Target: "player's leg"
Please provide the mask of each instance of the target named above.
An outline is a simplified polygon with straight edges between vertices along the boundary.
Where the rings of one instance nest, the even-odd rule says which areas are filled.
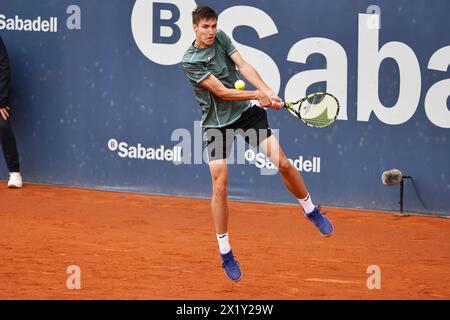
[[[209,164],[212,182],[212,197],[211,202],[212,214],[216,232],[216,235],[219,246],[220,255],[222,259],[222,266],[227,276],[233,281],[241,280],[242,274],[239,264],[235,259],[229,242],[228,229],[228,217],[229,215],[227,198],[228,194],[228,169],[227,160],[231,150],[234,136],[227,137],[224,131],[212,130],[205,131],[207,142],[206,146],[208,154]]]
[[[261,142],[261,147],[265,150],[266,154],[272,162],[278,169],[282,177],[284,183],[288,189],[298,200],[302,206],[306,217],[315,224],[321,234],[325,236],[328,236],[332,234],[334,230],[330,221],[322,215],[324,214],[320,212],[320,207],[315,207],[309,194],[305,184],[300,174],[289,161],[274,135],[271,135]]]
[[[209,162],[209,166],[211,175],[212,183],[212,201],[211,199],[212,214],[216,232],[219,236],[228,232],[228,206],[227,202],[228,188],[228,168],[226,159],[220,159],[218,160],[214,160]]]
[[[258,148],[262,147],[270,159],[279,170],[281,174],[283,181],[290,192],[298,199],[305,199],[308,195],[308,191],[302,178],[298,171],[291,165],[275,137],[273,136],[268,124],[267,114],[265,109],[255,106],[246,111],[247,115],[242,121],[241,128],[246,142],[254,147]],[[314,209],[314,207],[310,201],[304,203],[307,207],[304,210],[308,213]]]
[[[273,164],[277,167],[280,173],[284,183],[290,192],[298,199],[305,199],[308,195],[308,190],[300,174],[296,169],[289,161],[274,135],[272,135],[260,143],[269,158]]]

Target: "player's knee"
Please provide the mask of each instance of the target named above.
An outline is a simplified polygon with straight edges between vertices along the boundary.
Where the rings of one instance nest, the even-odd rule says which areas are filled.
[[[284,160],[280,160],[279,164],[278,169],[281,173],[286,172],[291,168],[292,164],[286,159],[282,159]]]
[[[226,183],[220,182],[222,183],[215,183],[213,187],[213,192],[215,197],[227,197],[228,192],[228,188],[227,183]]]

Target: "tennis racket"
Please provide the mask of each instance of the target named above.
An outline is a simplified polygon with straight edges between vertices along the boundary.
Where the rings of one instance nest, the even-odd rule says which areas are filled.
[[[307,125],[316,128],[323,128],[332,124],[337,118],[339,111],[339,102],[334,96],[328,93],[318,92],[317,93],[313,93],[300,100],[293,102],[283,102],[282,107],[286,108],[295,116]]]

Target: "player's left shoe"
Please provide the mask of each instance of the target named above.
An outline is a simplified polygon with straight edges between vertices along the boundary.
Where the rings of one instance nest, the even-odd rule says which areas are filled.
[[[321,212],[321,206],[319,205],[310,213],[305,215],[310,221],[314,223],[318,230],[322,235],[327,237],[331,235],[334,231],[333,225],[332,225],[331,221],[324,216],[327,212]]]
[[[224,271],[228,278],[235,282],[239,281],[242,277],[242,272],[239,264],[236,260],[231,249],[228,253],[224,254],[220,254],[223,262],[222,265]]]

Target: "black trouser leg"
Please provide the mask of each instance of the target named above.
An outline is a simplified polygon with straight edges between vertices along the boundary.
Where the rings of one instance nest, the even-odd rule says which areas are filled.
[[[15,137],[13,133],[11,125],[9,120],[5,120],[0,115],[0,138],[4,156],[9,172],[20,172],[19,157]]]

